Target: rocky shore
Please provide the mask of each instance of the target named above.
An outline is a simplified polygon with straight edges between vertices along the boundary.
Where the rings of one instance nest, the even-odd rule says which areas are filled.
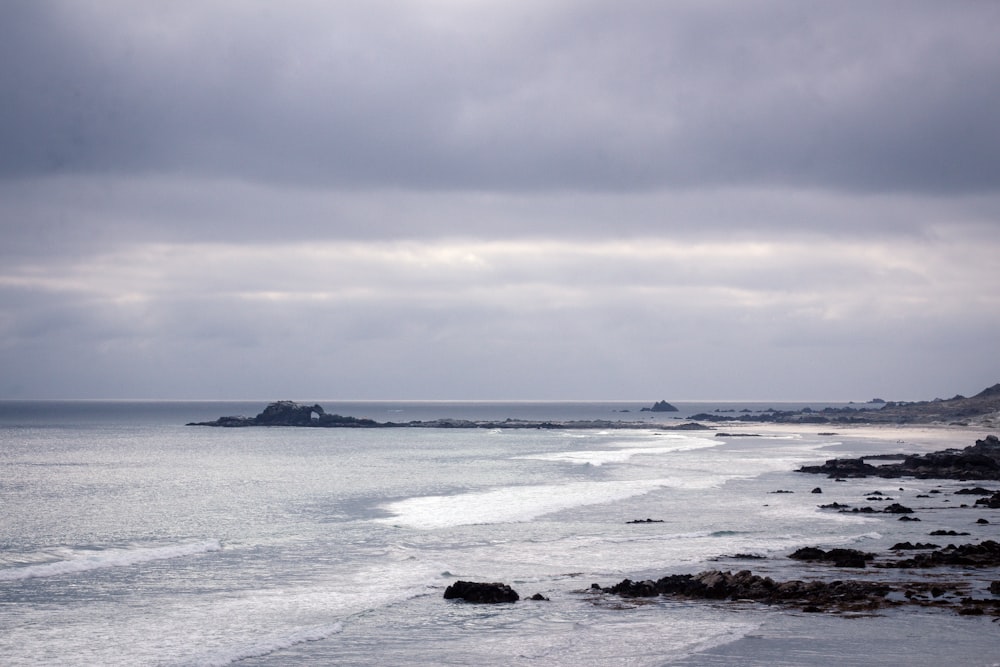
[[[844,613],[868,613],[881,609],[910,606],[949,610],[962,615],[990,615],[1000,618],[1000,542],[990,539],[954,544],[924,543],[918,515],[926,509],[939,512],[943,508],[978,511],[977,525],[984,526],[1000,521],[1000,516],[986,511],[1000,509],[1000,490],[974,486],[946,494],[936,489],[916,497],[934,505],[907,507],[877,490],[865,495],[866,502],[889,503],[878,508],[868,505],[858,507],[836,502],[818,506],[823,510],[866,513],[909,522],[914,526],[914,541],[898,542],[885,552],[866,552],[855,549],[804,547],[785,555],[787,559],[804,563],[816,572],[816,579],[779,580],[744,570],[735,572],[715,569],[693,574],[673,574],[653,580],[624,580],[610,586],[591,585],[591,593],[633,600],[659,598],[694,600],[741,601],[798,607],[807,612]],[[864,477],[957,480],[1000,480],[1000,440],[992,434],[963,449],[951,449],[920,455],[893,456],[904,460],[872,466],[862,459],[833,459],[820,466],[804,466],[798,472],[824,474],[837,479]],[[938,530],[927,533],[933,537],[970,536],[968,531]],[[958,496],[964,501],[954,505],[946,495]],[[964,499],[976,497],[971,504]]]
[[[878,457],[831,459],[821,465],[801,467],[798,471],[803,473],[824,474],[831,478],[879,477],[884,478],[914,477],[922,479],[1000,480],[1000,440],[993,434],[964,449],[949,449],[922,455],[917,454],[905,455],[901,462],[873,465],[864,459],[877,460]]]
[[[618,606],[640,604],[657,600],[697,600],[717,602],[777,605],[814,613],[868,615],[892,608],[929,609],[955,613],[962,616],[990,616],[1000,619],[1000,544],[986,528],[1000,520],[1000,487],[970,486],[962,488],[940,487],[915,495],[913,506],[895,501],[891,495],[875,490],[862,494],[864,506],[837,502],[817,505],[823,511],[860,512],[889,521],[906,521],[908,538],[880,551],[807,546],[777,557],[746,554],[719,557],[713,560],[755,560],[764,571],[712,569],[690,574],[670,574],[654,579],[626,579],[605,587],[596,583],[583,592],[594,604]],[[1000,480],[1000,476],[984,475],[1000,464],[1000,438],[990,435],[963,449],[950,449],[929,454],[900,456],[904,461],[870,466],[859,459],[848,465],[836,459],[823,465],[803,467],[800,472],[825,474],[849,472],[855,477],[961,480]],[[471,589],[460,581],[462,593],[450,587],[446,597],[476,602],[511,601],[502,584],[478,584]],[[943,513],[973,530],[922,530],[920,514],[939,520]],[[945,543],[939,538],[965,536],[960,543]],[[797,572],[798,578],[780,577],[791,568]],[[655,519],[638,519],[627,523],[657,523]],[[975,526],[984,529],[977,540]],[[771,493],[794,493],[785,489]],[[818,486],[811,493],[823,493]]]
[[[649,598],[664,597],[676,599],[755,602],[759,603],[800,607],[802,611],[818,613],[870,612],[881,609],[906,606],[931,607],[954,611],[961,615],[990,615],[1000,617],[1000,581],[991,585],[989,596],[975,597],[967,582],[957,576],[952,579],[936,578],[899,583],[854,579],[776,581],[770,577],[755,575],[750,570],[732,571],[709,570],[696,574],[669,575],[656,580],[634,581],[627,579],[608,587],[592,584],[592,591],[624,598]],[[992,559],[982,567],[997,568],[996,553],[1000,545],[994,543],[971,549],[977,552],[989,551]],[[900,565],[900,567],[920,567],[924,565]]]

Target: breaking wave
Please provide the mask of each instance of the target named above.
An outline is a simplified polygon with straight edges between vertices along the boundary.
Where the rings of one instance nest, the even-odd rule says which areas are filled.
[[[10,581],[34,578],[58,576],[108,568],[130,566],[146,562],[183,557],[222,550],[221,542],[213,539],[199,542],[175,544],[157,547],[104,549],[96,551],[77,551],[67,558],[58,561],[11,568],[0,570],[0,581]]]

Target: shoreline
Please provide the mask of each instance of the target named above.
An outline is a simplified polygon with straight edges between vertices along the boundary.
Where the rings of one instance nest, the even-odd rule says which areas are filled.
[[[961,616],[985,616],[1000,619],[1000,439],[991,434],[967,444],[978,429],[957,426],[908,428],[871,426],[830,433],[832,447],[846,448],[854,453],[869,450],[856,459],[831,459],[821,466],[804,466],[794,472],[825,479],[834,485],[815,486],[810,497],[820,511],[894,523],[875,532],[894,534],[892,546],[885,542],[873,551],[845,548],[824,549],[812,546],[776,556],[760,557],[752,554],[719,558],[739,571],[721,568],[635,581],[627,578],[610,586],[591,585],[594,593],[624,600],[650,599],[724,604],[756,602],[763,605],[823,615],[879,615],[891,610],[946,610]],[[783,425],[774,429],[755,429],[755,433],[732,434],[738,439],[750,435],[785,437],[802,434],[803,429]],[[802,578],[783,578],[794,561],[799,565],[791,569]],[[880,464],[856,468],[866,457]],[[897,458],[891,450],[898,450],[903,463],[890,463]],[[759,569],[746,569],[748,559]],[[887,491],[868,490],[879,485]],[[772,493],[793,494],[781,489]]]

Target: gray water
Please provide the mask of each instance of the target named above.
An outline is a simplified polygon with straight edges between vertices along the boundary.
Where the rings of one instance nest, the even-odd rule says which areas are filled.
[[[835,648],[841,664],[935,664],[958,655],[964,664],[994,664],[997,624],[933,612],[888,613],[872,620],[830,617],[762,606],[662,601],[639,604],[594,594],[589,585],[708,569],[752,569],[783,578],[802,577],[804,567],[782,557],[800,546],[848,546],[876,550],[910,535],[898,521],[820,511],[809,491],[823,480],[790,472],[803,464],[886,445],[808,431],[749,438],[716,438],[712,432],[515,430],[211,428],[182,425],[230,414],[256,414],[264,403],[0,402],[0,662],[9,665],[92,664],[204,665],[659,664],[828,664]],[[386,421],[421,419],[656,419],[668,422],[676,415],[651,415],[625,403],[323,403],[328,411]],[[482,607],[442,600],[444,588],[458,579],[508,582],[524,597],[541,592],[549,601]],[[823,502],[856,498],[874,484],[860,479],[824,489]],[[864,650],[851,638],[887,634],[903,639]],[[954,515],[928,516],[921,528],[954,527]],[[907,483],[900,500],[941,483]],[[767,557],[750,563],[731,556],[748,553]],[[714,408],[687,404],[680,415]],[[663,523],[628,524],[648,517]]]

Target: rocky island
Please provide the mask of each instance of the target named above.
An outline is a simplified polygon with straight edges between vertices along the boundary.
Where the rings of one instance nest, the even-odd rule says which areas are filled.
[[[672,425],[648,422],[596,420],[580,421],[541,421],[509,419],[498,421],[477,421],[453,419],[437,419],[428,421],[380,422],[367,418],[360,418],[327,413],[320,404],[302,405],[290,400],[282,400],[270,404],[255,417],[237,416],[224,416],[210,422],[189,422],[187,426],[205,426],[230,428],[247,427],[303,427],[326,428],[459,428],[514,429],[644,429],[667,430],[705,430],[709,428],[696,422],[688,422]]]
[[[528,428],[699,430],[708,430],[701,422],[725,423],[729,422],[799,424],[861,425],[866,424],[903,425],[935,424],[961,426],[978,425],[986,426],[1000,425],[1000,382],[969,398],[958,396],[948,399],[913,402],[884,402],[871,401],[860,406],[830,407],[819,410],[807,408],[795,411],[765,410],[755,413],[746,411],[738,416],[702,413],[683,418],[682,423],[667,425],[656,422],[634,420],[544,421],[509,419],[498,421],[475,421],[455,419],[437,419],[428,421],[386,422],[328,413],[318,404],[304,405],[288,400],[274,401],[255,417],[225,416],[209,422],[192,422],[187,425],[224,427],[277,426],[355,428],[390,428],[394,427],[523,429]],[[665,413],[680,412],[676,406],[662,400],[640,410],[649,413]]]
[[[651,407],[645,407],[641,409],[641,412],[679,412],[678,408],[664,400],[660,400],[652,405]]]

